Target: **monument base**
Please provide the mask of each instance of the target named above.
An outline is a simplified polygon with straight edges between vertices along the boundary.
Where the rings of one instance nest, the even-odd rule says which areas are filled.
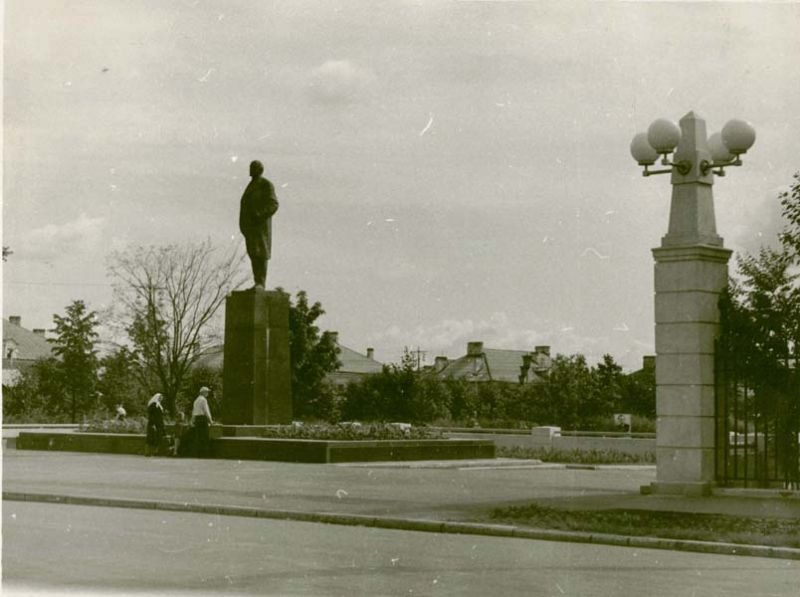
[[[290,354],[289,345],[289,295],[281,292],[254,288],[243,291],[234,291],[226,298],[223,379],[222,422],[227,425],[249,425],[290,424],[292,419]]]

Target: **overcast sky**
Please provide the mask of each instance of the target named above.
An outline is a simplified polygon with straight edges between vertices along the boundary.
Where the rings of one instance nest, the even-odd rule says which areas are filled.
[[[162,244],[210,238],[220,246],[243,243],[237,228],[238,207],[251,159],[262,159],[279,195],[268,286],[306,291],[327,310],[321,327],[339,331],[340,342],[360,352],[373,345],[379,361],[398,361],[404,345],[454,357],[464,354],[466,341],[481,340],[491,348],[527,349],[548,343],[556,353],[583,352],[593,363],[606,351],[631,370],[653,351],[653,262],[651,252],[667,229],[670,189],[668,177],[643,178],[628,149],[632,136],[660,116],[677,120],[691,109],[707,119],[709,134],[734,117],[751,121],[758,139],[740,167],[715,183],[718,231],[734,251],[752,250],[773,237],[780,223],[777,195],[800,167],[800,3],[440,2],[169,0],[16,1],[5,2],[3,243],[15,251],[3,268],[3,316],[21,315],[23,326],[52,328],[52,316],[80,297],[99,311],[112,299],[105,255],[131,244]]]

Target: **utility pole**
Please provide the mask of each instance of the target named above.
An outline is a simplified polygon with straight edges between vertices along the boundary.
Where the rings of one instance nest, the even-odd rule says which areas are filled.
[[[418,345],[416,350],[411,353],[416,356],[417,368],[417,372],[421,372],[421,362],[423,361],[427,351],[422,351]]]

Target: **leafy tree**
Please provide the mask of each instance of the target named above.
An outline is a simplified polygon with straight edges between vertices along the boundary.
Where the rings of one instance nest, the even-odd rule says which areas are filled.
[[[541,423],[559,425],[565,428],[572,429],[578,428],[581,420],[586,414],[581,407],[583,398],[592,392],[592,374],[584,356],[579,354],[568,356],[558,354],[552,361],[547,384],[544,385],[541,418]]]
[[[64,372],[61,362],[54,357],[47,357],[36,361],[22,373],[16,384],[12,387],[4,389],[2,404],[4,421],[18,423],[57,423],[70,421],[70,406],[64,383]]]
[[[175,412],[176,400],[186,381],[186,376],[205,348],[214,341],[210,324],[229,292],[247,279],[240,267],[245,254],[239,250],[222,254],[208,241],[178,245],[138,247],[111,254],[109,270],[114,282],[115,297],[123,310],[119,316],[133,346],[132,352],[138,363],[136,370],[142,384],[149,392],[158,391],[163,393],[168,411]]]
[[[600,362],[591,371],[593,379],[592,390],[582,402],[582,416],[583,420],[609,418],[622,404],[624,380],[622,369],[609,354],[605,354]]]
[[[415,422],[430,422],[451,416],[448,405],[452,399],[450,389],[447,383],[431,377],[418,375],[416,379],[417,390],[410,408],[414,417],[408,420]]]
[[[384,365],[382,372],[365,378],[361,382],[348,385],[345,391],[345,397],[342,407],[342,418],[349,420],[386,421],[397,422],[421,422],[420,418],[413,412],[412,407],[417,393],[415,372],[405,367],[396,365]]]
[[[749,417],[735,422],[737,426],[747,425],[747,420],[774,435],[781,448],[776,451],[777,462],[788,478],[796,479],[798,463],[798,433],[800,429],[800,403],[797,399],[798,383],[797,355],[800,350],[800,232],[800,173],[796,173],[789,190],[780,194],[785,224],[779,236],[780,248],[762,247],[757,254],[739,256],[737,276],[732,278],[720,301],[721,332],[717,353],[725,358],[720,364],[724,379],[729,377],[748,388],[748,392],[731,391],[728,395],[735,411],[752,413]]]
[[[475,390],[475,383],[456,379],[449,379],[441,382],[446,389],[447,399],[446,406],[450,416],[453,421],[460,421],[474,423],[477,416],[478,405],[477,400],[477,393]]]
[[[785,221],[785,226],[779,237],[782,244],[785,249],[793,254],[796,259],[800,254],[800,172],[796,172],[793,177],[794,181],[788,190],[779,194],[779,198],[782,206],[782,215]]]
[[[785,226],[779,236],[780,248],[763,247],[755,254],[738,256],[737,275],[729,280],[729,285],[720,302],[722,331],[722,340],[739,355],[739,362],[754,373],[760,371],[766,383],[775,376],[774,369],[800,348],[800,287],[798,283],[800,276],[800,172],[797,172],[789,190],[779,194]]]
[[[337,356],[340,350],[336,344],[334,335],[328,332],[321,333],[315,321],[325,313],[319,301],[310,305],[305,291],[301,290],[297,294],[294,303],[290,301],[289,324],[293,411],[294,416],[301,419],[330,419],[334,412],[334,391],[325,382],[326,375],[341,366]]]
[[[6,263],[7,259],[13,252],[9,246],[3,246],[2,249],[2,261]]]
[[[53,353],[61,358],[62,380],[70,401],[72,423],[76,422],[78,412],[85,412],[95,405],[98,362],[97,352],[95,345],[98,335],[95,329],[98,324],[95,311],[88,311],[83,300],[76,300],[66,308],[65,316],[54,315],[56,337],[48,340],[54,345]]]
[[[128,347],[123,346],[102,358],[100,362],[100,374],[97,387],[101,395],[101,400],[106,409],[113,412],[117,404],[122,404],[129,416],[144,415],[146,402],[148,397],[146,389],[140,385],[138,371],[139,364],[135,356]]]
[[[655,383],[655,366],[647,367],[632,373],[625,377],[622,391],[621,412],[629,413],[650,419],[655,418],[656,414]]]

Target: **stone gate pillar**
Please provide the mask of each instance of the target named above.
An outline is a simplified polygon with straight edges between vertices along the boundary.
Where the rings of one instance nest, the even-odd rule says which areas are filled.
[[[655,341],[656,349],[657,479],[652,488],[656,493],[708,494],[715,479],[714,343],[719,331],[718,300],[728,281],[728,262],[731,251],[723,247],[723,240],[716,233],[712,188],[714,175],[710,170],[704,175],[699,166],[703,160],[711,160],[707,140],[704,120],[690,112],[680,121],[681,139],[676,149],[674,162],[685,161],[692,164],[686,175],[673,168],[669,229],[658,248],[653,249],[655,264]]]

